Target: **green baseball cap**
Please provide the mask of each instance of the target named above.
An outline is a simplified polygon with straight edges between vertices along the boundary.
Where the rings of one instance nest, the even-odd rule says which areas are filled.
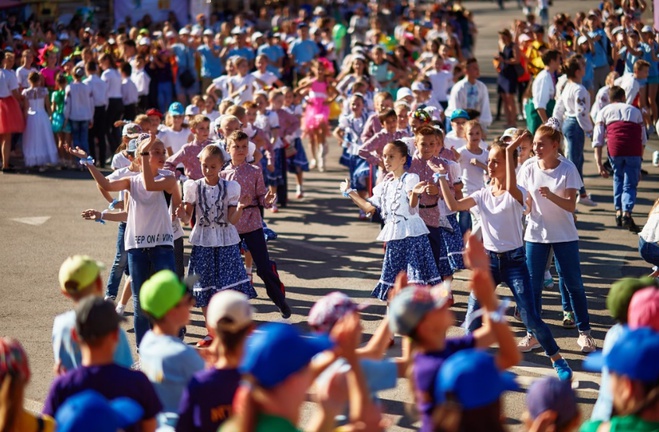
[[[627,323],[627,318],[629,305],[634,294],[641,289],[648,287],[658,287],[656,279],[651,277],[644,277],[640,278],[624,278],[619,280],[612,285],[606,300],[607,307],[613,318],[622,323]]]
[[[188,291],[188,287],[186,283],[179,278],[175,273],[170,270],[163,270],[156,273],[143,284],[140,290],[139,297],[142,310],[146,312],[156,319],[161,318],[181,301]]]

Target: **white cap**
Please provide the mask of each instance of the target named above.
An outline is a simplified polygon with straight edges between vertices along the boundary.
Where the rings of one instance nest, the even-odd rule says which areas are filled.
[[[173,38],[177,35],[176,34],[174,31],[170,30],[166,32],[165,37],[168,38]]]
[[[202,34],[202,30],[200,28],[196,27],[191,31],[191,35],[195,37],[201,36]]]
[[[430,105],[428,105],[423,108],[424,111],[428,113],[433,120],[441,120],[441,115],[442,111],[440,111],[437,107]]]
[[[327,12],[325,10],[322,6],[318,6],[314,9],[313,14],[314,15],[323,15]]]
[[[531,38],[529,35],[525,34],[521,34],[519,37],[518,41],[521,43],[523,43],[527,42],[531,40]]]
[[[398,101],[402,100],[406,97],[411,96],[409,97],[414,97],[414,96],[411,89],[407,87],[401,87],[397,92],[396,101]]]
[[[143,46],[148,46],[152,43],[151,42],[150,38],[146,37],[143,37],[139,40],[138,45]]]
[[[179,30],[179,35],[190,35],[190,30],[188,28],[184,27],[183,28]]]
[[[653,27],[649,25],[645,25],[642,29],[641,32],[644,33],[654,33],[654,31]]]
[[[108,41],[108,42],[110,45],[114,45],[116,42],[117,41],[113,38],[109,38]]]
[[[577,43],[579,45],[584,44],[588,42],[588,38],[587,37],[583,35],[578,38]]]
[[[245,33],[245,30],[242,28],[238,27],[234,27],[231,32],[232,35],[241,35]]]
[[[187,116],[191,116],[198,115],[199,113],[199,108],[195,105],[188,105],[185,110],[185,115]]]
[[[229,332],[234,333],[243,329],[252,323],[253,308],[251,306],[247,297],[243,293],[233,290],[228,289],[219,292],[214,295],[209,302],[206,317],[208,324],[214,329],[218,327]]]
[[[254,32],[251,37],[252,42],[255,42],[260,38],[264,36],[263,33],[256,31],[258,32]]]
[[[214,33],[211,29],[207,29],[203,31],[203,35],[206,36],[213,36],[214,34]]]
[[[618,26],[613,29],[611,33],[613,34],[611,35],[615,35],[622,32],[624,30],[622,26]]]
[[[517,132],[517,128],[512,127],[514,128],[509,128],[505,130],[501,136],[501,139],[508,138],[513,138],[513,135]]]
[[[419,81],[415,81],[412,85],[411,89],[413,92],[416,91],[428,91],[430,90],[427,85],[423,82]]]
[[[156,39],[161,38],[162,36],[162,31],[154,31],[152,34],[152,36]]]

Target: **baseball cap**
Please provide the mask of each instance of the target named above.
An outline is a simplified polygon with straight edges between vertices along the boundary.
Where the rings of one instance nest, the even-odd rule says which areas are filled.
[[[252,42],[256,42],[258,39],[263,37],[264,36],[263,33],[256,31],[258,32],[254,32],[251,37]]]
[[[203,35],[206,36],[213,36],[214,34],[214,33],[211,29],[207,29],[203,31]]]
[[[133,138],[137,138],[143,131],[141,127],[137,124],[132,122],[125,125],[124,126],[122,130],[122,136],[127,137],[133,139]]]
[[[528,390],[526,399],[527,403],[527,408],[532,419],[536,418],[543,412],[550,410],[556,413],[556,426],[561,427],[567,425],[578,413],[578,408],[575,394],[571,386],[571,381],[562,381],[555,377],[544,377],[534,381],[530,386]]]
[[[22,378],[24,382],[28,382],[31,375],[27,355],[19,341],[12,338],[2,337],[4,338],[0,338],[0,381],[2,381],[7,374],[17,375]]]
[[[414,96],[411,89],[407,87],[401,87],[397,92],[396,97],[396,101],[399,101],[409,96],[412,97]]]
[[[118,329],[120,323],[125,319],[116,313],[114,303],[97,296],[90,296],[82,299],[75,307],[76,319],[76,332],[82,340],[90,342],[105,336]]]
[[[127,145],[126,152],[131,153],[135,153],[137,149],[138,145],[138,140],[136,139],[131,139],[128,143]]]
[[[432,288],[425,286],[410,285],[401,290],[400,293],[391,300],[388,311],[389,321],[389,326],[392,332],[398,334],[408,336],[413,333],[416,328],[428,312],[441,308],[446,305],[449,298],[448,292],[443,284],[439,284]]]
[[[170,115],[178,116],[182,116],[185,114],[185,110],[183,106],[180,102],[173,102],[169,107],[168,111]]]
[[[499,370],[492,355],[484,351],[475,349],[466,349],[451,355],[443,364],[436,378],[435,391],[435,400],[439,403],[446,401],[446,395],[450,393],[456,396],[461,406],[465,409],[473,409],[485,406],[494,402],[506,391],[520,389],[513,373]]]
[[[617,26],[611,30],[611,34],[614,35],[621,33],[624,30],[622,26]]]
[[[85,71],[83,67],[79,66],[74,69],[74,75],[79,78],[81,78],[85,76]]]
[[[55,417],[58,432],[82,432],[92,430],[99,432],[114,432],[125,429],[141,420],[144,414],[142,406],[135,401],[125,397],[119,398],[109,401],[99,393],[93,390],[86,390],[68,398],[55,413]]]
[[[416,91],[428,91],[430,90],[426,84],[423,82],[417,81],[413,83],[411,89],[413,92]]]
[[[613,318],[622,323],[626,323],[628,319],[628,311],[632,296],[638,291],[649,286],[657,287],[657,283],[655,279],[651,277],[645,277],[641,278],[624,278],[617,281],[612,285],[606,299],[606,305]]]
[[[188,105],[185,110],[185,115],[190,116],[198,115],[200,112],[199,113],[199,108],[195,105],[190,104],[192,105]]]
[[[300,333],[298,329],[292,325],[285,323],[268,323],[257,330],[248,340],[240,370],[243,373],[252,375],[257,381],[259,385],[267,389],[272,388],[283,382],[291,375],[299,371],[307,365],[315,355],[332,347],[334,343],[325,335],[307,336]]]
[[[653,27],[649,25],[645,25],[641,30],[642,33],[654,33],[654,31]]]
[[[176,34],[174,31],[170,30],[165,33],[165,37],[169,39],[174,38],[175,38]]]
[[[521,34],[518,39],[518,40],[520,43],[524,43],[532,40],[530,36],[527,34]]]
[[[336,291],[326,295],[317,301],[310,310],[308,318],[308,324],[316,330],[322,332],[327,332],[344,316],[351,312],[363,310],[367,305],[359,305],[353,301],[344,293]]]
[[[188,292],[188,286],[172,270],[161,270],[144,282],[140,290],[139,298],[142,309],[156,319],[160,319],[183,299]]]
[[[139,39],[138,45],[143,46],[147,46],[151,45],[151,41],[149,37],[144,36]]]
[[[195,37],[201,36],[202,35],[202,31],[201,28],[196,27],[195,29],[194,27],[190,34]]]
[[[239,27],[234,27],[231,32],[232,35],[241,35],[245,33],[245,31],[243,28]]]
[[[577,44],[579,45],[584,44],[588,42],[588,38],[586,36],[582,35],[577,40]]]
[[[297,27],[298,29],[307,28],[310,26],[304,21],[303,21],[301,22],[297,25]]]
[[[505,130],[501,136],[502,141],[505,138],[513,138],[514,134],[516,133],[518,129],[513,127]]]
[[[141,28],[138,32],[139,35],[149,35],[149,30],[146,28]]]
[[[179,30],[179,35],[190,35],[190,30],[188,28],[184,27]]]
[[[466,110],[460,109],[456,109],[451,113],[450,120],[452,121],[458,119],[463,119],[470,120],[470,118]]]
[[[543,35],[545,31],[543,26],[537,24],[532,27],[532,31],[535,33],[543,33]]]
[[[233,290],[228,289],[216,293],[211,299],[208,305],[206,316],[207,323],[214,329],[218,327],[229,332],[234,333],[243,329],[252,323],[253,308],[249,303],[248,297],[243,293]]]
[[[59,281],[61,290],[70,293],[76,293],[90,286],[99,276],[101,271],[105,267],[102,263],[97,261],[86,255],[75,255],[67,258],[62,264],[59,271]]]
[[[659,289],[653,287],[649,287],[637,291],[633,296],[629,305],[628,314],[628,324],[631,329],[635,329],[641,327],[648,327],[659,333]]]
[[[158,109],[152,108],[148,110],[147,110],[145,114],[148,116],[156,116],[160,118],[161,120],[163,117],[163,115]]]
[[[599,371],[606,366],[610,372],[629,377],[630,379],[648,383],[655,383],[659,378],[659,367],[657,367],[657,358],[659,358],[659,334],[647,327],[632,330],[626,329],[609,351],[605,354],[601,351],[589,355],[583,362],[584,369],[592,371]]]

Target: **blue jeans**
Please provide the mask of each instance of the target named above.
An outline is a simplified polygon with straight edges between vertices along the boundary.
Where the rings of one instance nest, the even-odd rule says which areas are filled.
[[[163,113],[167,112],[169,106],[173,101],[174,97],[173,84],[168,81],[166,82],[160,82],[157,87],[158,91],[157,99],[158,103],[159,110]]]
[[[109,275],[106,287],[106,295],[117,296],[118,294],[118,289],[123,275],[126,269],[128,259],[125,249],[124,235],[126,226],[125,222],[119,223],[117,238],[115,258]]]
[[[470,211],[466,210],[468,211],[462,211],[458,212],[458,220],[461,232],[464,234],[472,229],[472,222],[471,215]]]
[[[640,178],[641,164],[642,157],[638,156],[619,156],[615,157],[609,157],[613,170],[613,198],[615,210],[620,210],[631,213],[634,207],[637,193],[637,186]]]
[[[174,250],[172,246],[157,246],[150,248],[137,248],[128,250],[128,264],[132,280],[132,286],[134,310],[134,325],[137,343],[138,348],[144,335],[150,328],[149,320],[142,312],[140,304],[139,295],[142,284],[154,274],[159,271],[167,269],[175,272],[176,268],[175,263]]]
[[[68,120],[71,128],[72,138],[73,147],[79,147],[85,151],[88,155],[90,153],[88,140],[89,128],[89,121],[82,121]]]
[[[572,241],[548,244],[528,242],[526,244],[527,265],[529,272],[537,311],[541,312],[541,299],[543,287],[543,282],[545,269],[549,255],[553,247],[556,269],[560,278],[559,283],[563,284],[567,293],[566,298],[568,298],[574,312],[577,328],[582,332],[590,330],[588,307],[581,274],[578,241]]]
[[[566,117],[563,123],[562,130],[568,145],[567,146],[567,158],[574,163],[583,182],[584,149],[585,134],[579,125],[576,117]],[[586,190],[583,185],[579,192],[582,196],[586,194]]]
[[[655,243],[646,242],[642,237],[639,237],[639,253],[642,259],[643,259],[647,262],[656,266],[659,266],[659,244]]]

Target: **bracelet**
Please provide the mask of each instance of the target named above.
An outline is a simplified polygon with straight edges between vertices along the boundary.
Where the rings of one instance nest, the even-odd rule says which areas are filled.
[[[343,192],[343,196],[347,198],[349,198],[350,193],[355,192],[355,189],[349,188]]]
[[[113,201],[109,204],[108,209],[111,210],[115,210],[115,206],[120,202],[118,199],[113,199]]]
[[[448,174],[446,173],[436,173],[432,175],[435,182],[437,182],[442,178],[448,180]]]
[[[502,300],[498,308],[494,311],[488,312],[488,315],[491,321],[497,323],[502,323],[506,321],[505,313],[509,306],[510,300],[506,298]]]
[[[100,213],[100,218],[95,221],[104,225],[106,222],[105,223],[104,217],[106,213],[106,211],[105,210]]]
[[[81,158],[79,161],[80,165],[85,166],[92,165],[96,162],[95,161],[91,156],[86,157],[88,158]]]

